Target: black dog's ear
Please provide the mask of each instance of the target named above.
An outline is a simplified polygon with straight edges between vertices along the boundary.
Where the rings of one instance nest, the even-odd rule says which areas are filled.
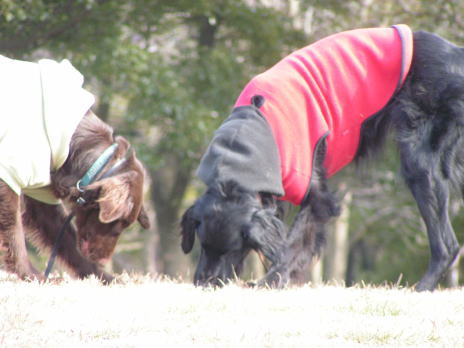
[[[182,238],[181,245],[182,249],[185,254],[189,253],[192,249],[194,244],[195,238],[195,232],[197,227],[199,226],[200,222],[194,218],[193,209],[194,211],[194,204],[183,214],[181,222],[181,230]]]

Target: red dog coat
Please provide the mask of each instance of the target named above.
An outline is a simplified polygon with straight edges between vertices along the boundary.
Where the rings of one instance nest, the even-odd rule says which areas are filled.
[[[357,151],[362,123],[385,106],[404,81],[409,70],[412,58],[412,32],[407,25],[400,25],[390,28],[357,29],[333,35],[316,42],[291,54],[263,73],[252,79],[241,93],[234,106],[250,105],[251,98],[256,95],[263,96],[265,101],[260,110],[270,127],[279,151],[282,182],[285,194],[282,198],[296,204],[300,204],[309,190],[315,149],[319,141],[326,137],[327,143],[327,155],[324,163],[329,177],[351,162]]]

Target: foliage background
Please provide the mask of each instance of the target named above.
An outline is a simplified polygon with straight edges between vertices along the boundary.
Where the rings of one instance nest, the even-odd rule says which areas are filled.
[[[70,60],[86,76],[86,87],[97,96],[96,113],[132,142],[146,166],[150,179],[146,197],[154,228],[145,232],[135,226],[123,236],[113,260],[113,271],[135,271],[191,277],[198,250],[187,256],[182,254],[179,245],[178,219],[184,210],[205,188],[194,178],[194,170],[214,130],[228,114],[239,92],[250,77],[264,70],[293,50],[335,32],[361,27],[389,25],[405,22],[415,30],[427,30],[437,33],[458,44],[464,41],[464,3],[456,1],[385,1],[363,0],[346,1],[324,0],[125,0],[0,0],[0,53],[17,59],[34,60],[45,57]],[[328,252],[323,262],[322,279],[338,278],[350,284],[361,281],[377,283],[384,281],[414,283],[425,270],[428,260],[428,246],[424,228],[412,199],[399,178],[395,149],[389,146],[385,155],[367,170],[348,168],[336,176],[333,185],[345,199],[346,223],[333,229],[346,229],[347,238],[342,247]],[[460,204],[461,196],[451,202],[453,222],[461,244],[464,238]],[[329,266],[341,249],[346,250],[336,262],[342,273],[335,276]],[[253,260],[248,267],[255,276],[262,272]],[[43,264],[43,259],[37,258],[35,262]]]

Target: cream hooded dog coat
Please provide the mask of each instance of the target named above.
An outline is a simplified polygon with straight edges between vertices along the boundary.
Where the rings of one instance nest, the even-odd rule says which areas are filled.
[[[70,140],[78,124],[94,102],[94,96],[82,88],[83,77],[66,59],[59,63],[52,60],[44,59],[36,63],[15,60],[0,56],[0,95],[1,101],[0,122],[0,178],[18,195],[22,193],[47,203],[59,203],[49,188],[51,182],[50,173],[63,165],[68,155]]]

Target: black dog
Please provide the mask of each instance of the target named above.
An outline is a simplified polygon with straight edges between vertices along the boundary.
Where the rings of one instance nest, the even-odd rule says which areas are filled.
[[[431,252],[429,268],[417,286],[417,290],[433,290],[456,256],[459,248],[448,214],[449,189],[452,183],[462,190],[464,182],[464,50],[433,34],[425,32],[410,32],[406,25],[385,29],[362,29],[335,35],[294,53],[263,74],[251,81],[242,93],[231,115],[217,131],[200,165],[198,175],[208,186],[207,192],[186,211],[181,221],[183,250],[186,254],[192,249],[196,233],[201,243],[201,255],[194,279],[196,284],[219,284],[240,273],[244,259],[252,249],[263,253],[272,265],[262,283],[277,286],[301,279],[303,269],[319,253],[324,243],[325,224],[340,212],[337,201],[327,187],[327,178],[346,164],[368,158],[381,148],[388,133],[393,130],[399,149],[403,176],[416,201],[427,228]],[[302,206],[288,232],[281,219],[278,196]],[[379,56],[392,60],[374,72]],[[280,131],[277,127],[287,127],[284,122],[298,124],[296,129]],[[359,100],[371,102],[367,109],[355,109]],[[350,56],[353,62],[340,65],[341,56]],[[309,140],[297,137],[309,128]],[[303,161],[294,158],[300,150],[307,160]],[[303,114],[310,127],[298,123]],[[347,97],[335,95],[344,89],[349,91]],[[297,70],[297,75],[285,72],[286,68]],[[357,124],[353,126],[342,126],[348,120]],[[305,101],[298,110],[297,98]],[[289,145],[290,155],[281,150]],[[303,179],[310,177],[305,187]],[[329,62],[335,67],[324,67]],[[335,103],[329,98],[340,98]]]

